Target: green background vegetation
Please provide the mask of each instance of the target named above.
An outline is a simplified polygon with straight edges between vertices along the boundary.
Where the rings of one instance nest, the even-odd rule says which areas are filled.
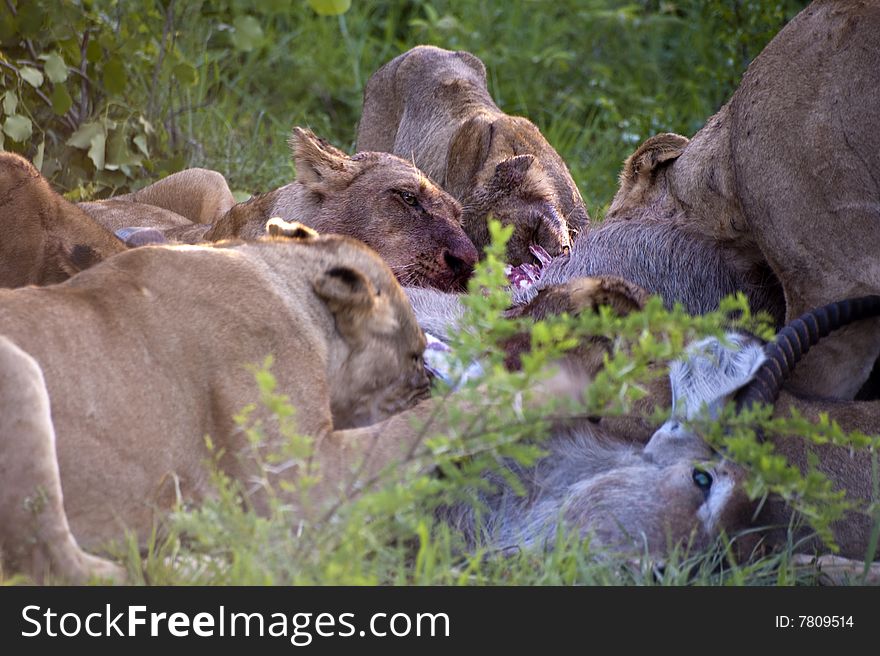
[[[419,43],[472,51],[487,64],[491,93],[503,110],[534,120],[570,166],[594,217],[611,201],[621,163],[640,141],[662,130],[692,135],[730,95],[749,61],[805,2],[749,0],[717,1],[527,0],[514,2],[423,0],[376,2],[337,0],[223,0],[212,2],[163,0],[89,1],[52,0],[0,1],[0,82],[4,95],[0,110],[5,146],[37,160],[54,185],[75,197],[102,196],[131,189],[186,166],[206,166],[224,173],[235,191],[254,193],[288,182],[292,174],[286,140],[292,125],[305,125],[343,149],[353,150],[364,85],[373,71],[398,54]],[[325,11],[351,6],[341,15],[320,15],[315,8]]]

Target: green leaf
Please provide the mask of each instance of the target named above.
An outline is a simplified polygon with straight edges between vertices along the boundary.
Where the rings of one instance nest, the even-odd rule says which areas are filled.
[[[141,115],[138,118],[138,120],[143,127],[146,135],[150,135],[155,133],[155,129],[150,122]]]
[[[35,168],[41,171],[43,162],[45,145],[45,140],[38,145],[36,153],[33,158],[32,162]]]
[[[64,84],[57,84],[54,88],[51,97],[53,111],[58,115],[64,115],[70,108],[72,104],[72,99]]]
[[[21,36],[25,38],[38,37],[44,22],[47,12],[39,3],[33,2],[18,3],[18,16],[19,28]]]
[[[94,164],[96,169],[100,171],[104,168],[105,158],[105,150],[106,136],[104,132],[94,135],[91,141],[91,147],[89,148],[88,155]]]
[[[20,77],[34,87],[38,88],[43,84],[44,78],[42,72],[35,68],[29,66],[25,66],[18,70]]]
[[[346,13],[351,8],[351,0],[308,0],[308,3],[317,14],[324,16],[334,16]]]
[[[84,124],[73,133],[66,143],[66,145],[83,149],[89,148],[95,135],[105,133],[105,129],[102,123],[96,122],[90,122]]]
[[[44,72],[51,82],[58,84],[64,82],[68,77],[68,69],[62,56],[55,51],[45,57]]]
[[[187,63],[179,63],[172,69],[172,74],[181,84],[188,85],[194,85],[198,80],[198,73],[194,66]]]
[[[138,147],[145,157],[149,157],[148,143],[145,135],[141,134],[137,134],[133,139],[134,144]]]
[[[93,64],[99,61],[102,57],[102,49],[98,41],[93,39],[88,44],[86,50],[86,57],[88,62]]]
[[[252,16],[245,15],[236,17],[233,23],[234,31],[231,38],[234,46],[238,51],[249,52],[261,45],[264,39],[263,29],[257,19]]]
[[[119,58],[113,57],[104,65],[103,72],[103,83],[105,88],[109,93],[116,94],[120,94],[124,91],[126,84],[126,73],[123,65]]]
[[[15,114],[8,116],[5,120],[3,126],[3,132],[17,142],[23,142],[31,136],[32,132],[32,124],[30,119],[24,116]]]
[[[16,112],[18,102],[18,98],[16,94],[10,89],[4,94],[3,99],[3,109],[5,114],[10,115]]]
[[[132,152],[129,146],[126,131],[124,127],[120,127],[112,132],[107,142],[105,168],[111,170],[124,169],[131,165],[136,165],[140,163],[141,159],[136,153]]]

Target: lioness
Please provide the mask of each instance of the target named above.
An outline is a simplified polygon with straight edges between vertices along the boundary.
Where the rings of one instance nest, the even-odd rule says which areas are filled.
[[[0,226],[3,232],[0,238],[0,287],[17,287],[27,285],[48,285],[65,280],[79,271],[126,249],[124,244],[75,205],[53,191],[47,182],[32,164],[20,156],[9,152],[0,152]]]
[[[488,243],[487,215],[514,226],[514,233],[508,245],[508,259],[514,264],[531,261],[528,245],[535,242],[553,256],[565,251],[574,236],[588,228],[588,212],[566,165],[532,122],[525,118],[506,115],[497,106],[487,90],[485,65],[469,52],[454,52],[430,46],[418,46],[396,57],[373,74],[365,88],[363,113],[358,129],[357,150],[382,150],[410,159],[463,204],[465,230],[480,250]]]
[[[314,438],[315,461],[320,463],[322,479],[312,494],[317,500],[338,492],[363,460],[366,475],[388,464],[413,445],[400,443],[412,432],[407,423],[397,439],[386,425],[360,429],[410,406],[427,392],[428,382],[422,360],[425,340],[391,271],[374,252],[353,239],[335,236],[302,240],[274,239],[218,247],[152,246],[130,250],[55,287],[0,291],[0,361],[0,547],[7,562],[40,576],[50,570],[77,582],[93,574],[119,576],[112,566],[83,554],[130,529],[144,541],[154,520],[180,500],[197,501],[211,492],[204,435],[213,439],[223,472],[244,483],[252,473],[250,461],[238,457],[250,447],[232,416],[260,396],[249,367],[274,354],[273,374],[296,408],[297,431]],[[281,476],[297,476],[296,467]]]
[[[135,218],[140,226],[163,228],[189,225],[193,223],[211,224],[217,221],[236,203],[224,176],[218,172],[201,168],[190,168],[170,175],[137,191],[104,200],[78,203],[80,207],[103,225],[114,232],[132,225]]]
[[[461,226],[461,209],[457,202],[408,162],[387,153],[360,153],[352,157],[337,149],[307,130],[295,127],[290,140],[297,176],[296,181],[233,207],[212,225],[197,224],[167,225],[164,234],[170,240],[191,243],[232,238],[255,239],[263,234],[266,221],[272,217],[301,222],[323,234],[334,233],[355,237],[375,249],[389,265],[402,283],[462,290],[479,255]],[[185,199],[185,184],[180,184],[175,198]],[[180,211],[172,202],[166,202],[165,207]],[[143,225],[161,227],[157,222],[146,221]]]
[[[880,292],[880,113],[880,65],[880,5],[875,2],[815,1],[791,21],[752,62],[732,98],[691,140],[671,133],[648,138],[625,163],[618,192],[606,216],[606,221],[663,222],[714,244],[732,266],[748,276],[758,268],[771,269],[783,287],[787,321],[812,308],[840,299]],[[880,352],[877,321],[868,321],[840,330],[807,355],[792,382],[801,393],[852,399],[867,378]]]

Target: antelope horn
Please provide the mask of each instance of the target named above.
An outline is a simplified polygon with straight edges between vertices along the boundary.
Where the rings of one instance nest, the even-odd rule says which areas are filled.
[[[821,339],[837,329],[856,321],[880,315],[880,295],[870,295],[832,303],[807,312],[784,327],[773,340],[765,346],[766,361],[762,364],[749,384],[740,389],[736,396],[737,409],[742,409],[757,403],[773,404],[777,399],[782,385],[791,373],[799,360]]]

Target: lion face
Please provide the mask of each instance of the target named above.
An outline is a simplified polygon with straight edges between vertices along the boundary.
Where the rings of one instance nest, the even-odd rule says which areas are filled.
[[[478,258],[477,250],[463,229],[459,204],[410,163],[391,154],[364,152],[350,157],[302,128],[295,128],[291,139],[297,170],[297,179],[318,202],[317,214],[309,222],[324,233],[335,232],[352,236],[369,245],[386,261],[402,284],[434,287],[449,291],[463,289]]]
[[[368,249],[350,240],[334,240],[330,247],[346,249],[346,265],[327,268],[312,284],[317,296],[323,300],[334,317],[334,328],[347,346],[331,377],[331,409],[335,428],[350,428],[370,425],[408,408],[429,394],[429,380],[424,366],[423,355],[426,343],[412,310],[391,270]]]
[[[365,156],[377,161],[355,179],[339,199],[339,206],[327,202],[327,211],[345,211],[363,228],[358,237],[381,254],[402,284],[434,287],[448,291],[463,290],[478,258],[478,252],[461,225],[461,208],[457,202],[412,165],[394,156],[383,154],[377,157]]]

